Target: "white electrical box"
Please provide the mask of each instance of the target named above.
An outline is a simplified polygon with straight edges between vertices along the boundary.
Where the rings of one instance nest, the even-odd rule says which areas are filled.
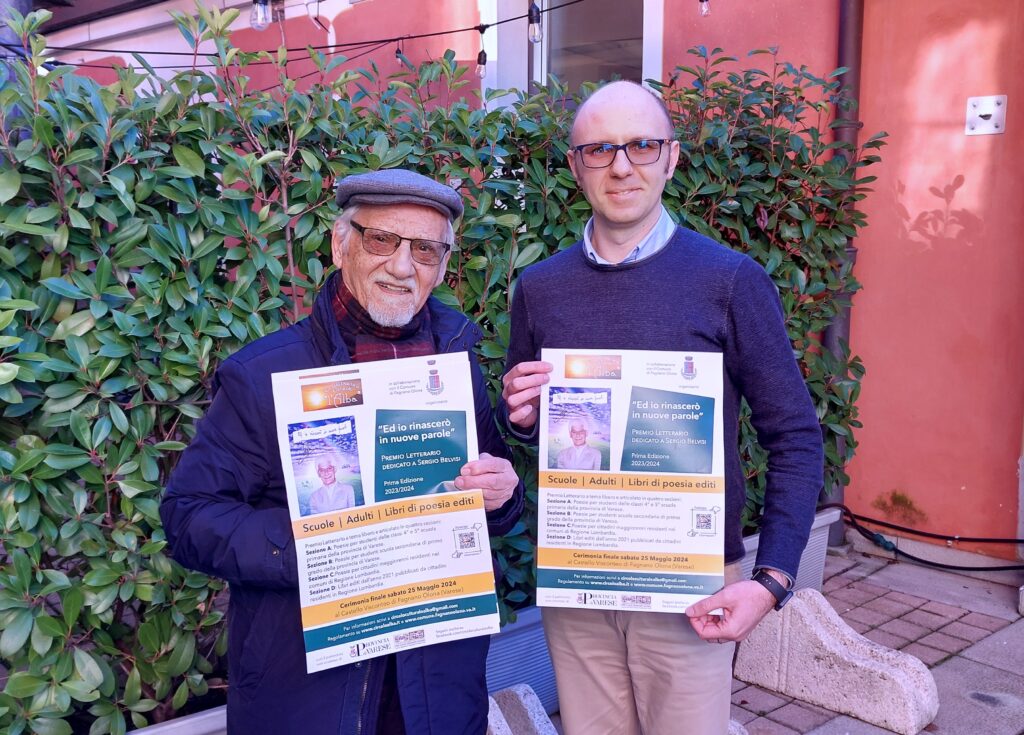
[[[965,135],[987,135],[1004,133],[1006,124],[1007,95],[992,95],[988,96],[969,97],[967,101]]]

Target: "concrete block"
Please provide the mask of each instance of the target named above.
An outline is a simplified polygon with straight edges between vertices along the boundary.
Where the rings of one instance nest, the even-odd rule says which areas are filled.
[[[530,686],[526,684],[518,684],[494,693],[493,697],[501,711],[512,735],[557,735],[557,731],[551,722],[541,702]]]
[[[738,722],[734,720],[730,720],[729,727],[726,735],[748,735],[748,732],[744,726]]]
[[[912,656],[878,645],[858,634],[839,617],[820,593],[806,589],[798,591],[782,612],[771,612],[739,647],[734,674],[738,679],[865,721],[904,735],[915,735],[934,719],[939,705],[935,680],[925,665]]]
[[[505,718],[498,704],[493,697],[489,697],[488,725],[486,735],[514,735]]]

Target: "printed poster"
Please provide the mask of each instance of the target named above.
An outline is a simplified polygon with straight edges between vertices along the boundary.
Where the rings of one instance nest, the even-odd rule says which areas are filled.
[[[474,399],[468,354],[464,352],[280,373],[272,375],[279,444],[298,561],[301,613],[309,673],[405,649],[498,632],[499,622],[482,493],[456,491],[452,482],[465,463],[478,457]]]
[[[541,395],[539,438],[539,516],[537,560],[538,602],[540,606],[679,612],[724,586],[724,456],[722,414],[723,386],[722,359],[719,353],[544,349],[540,358],[555,367]]]

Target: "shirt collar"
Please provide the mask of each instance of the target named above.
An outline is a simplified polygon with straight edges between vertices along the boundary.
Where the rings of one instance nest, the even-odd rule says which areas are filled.
[[[666,208],[662,205],[659,219],[653,228],[619,264],[625,264],[642,260],[660,251],[668,242],[675,232],[676,224],[672,219]],[[591,261],[603,265],[617,265],[602,258],[595,250],[592,243],[592,236],[594,220],[592,216],[585,226],[583,241],[586,254]]]

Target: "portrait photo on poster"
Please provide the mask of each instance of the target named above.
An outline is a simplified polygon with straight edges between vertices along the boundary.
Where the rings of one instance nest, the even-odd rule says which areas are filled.
[[[551,387],[549,392],[548,424],[547,468],[552,469],[597,471],[610,469],[611,388]]]
[[[297,423],[288,425],[289,454],[295,479],[300,512],[303,517],[363,505],[364,501],[358,451],[355,417],[350,416]]]

